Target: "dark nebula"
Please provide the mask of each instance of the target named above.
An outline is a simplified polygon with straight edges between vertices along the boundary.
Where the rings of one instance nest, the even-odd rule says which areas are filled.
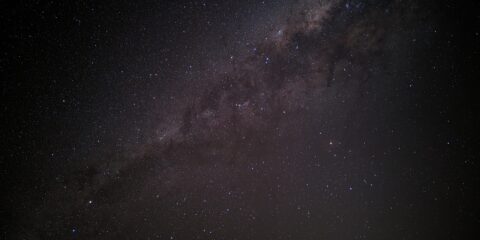
[[[343,1],[284,0],[280,1],[89,2],[1,4],[12,12],[1,16],[6,38],[2,42],[4,53],[1,57],[3,115],[8,122],[2,131],[7,148],[2,157],[2,179],[6,186],[2,199],[2,239],[445,239],[459,239],[476,234],[475,226],[480,225],[479,203],[478,103],[473,82],[479,79],[477,58],[480,52],[479,4],[448,1]]]

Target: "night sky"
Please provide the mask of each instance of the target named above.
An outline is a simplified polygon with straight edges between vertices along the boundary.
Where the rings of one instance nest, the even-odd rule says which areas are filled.
[[[0,174],[2,186],[1,203],[0,239],[306,239],[452,239],[479,238],[480,204],[480,99],[475,82],[480,80],[480,5],[477,1],[349,0],[201,0],[195,1],[34,1],[2,2],[0,71],[2,80],[2,115]]]

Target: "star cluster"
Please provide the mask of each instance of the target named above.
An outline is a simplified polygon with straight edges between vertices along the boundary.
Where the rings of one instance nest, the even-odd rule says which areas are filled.
[[[4,132],[9,146],[2,174],[8,185],[2,217],[2,235],[14,239],[430,239],[456,238],[470,234],[479,220],[475,206],[478,199],[478,169],[476,105],[470,82],[478,76],[474,59],[479,53],[479,33],[469,28],[470,19],[455,18],[454,10],[466,9],[449,4],[409,1],[311,0],[283,1],[224,1],[120,2],[34,3],[14,6],[15,11],[2,17],[11,29],[0,69],[11,80],[4,85],[3,96],[9,99],[2,109],[9,122]],[[468,30],[458,33],[459,24]]]

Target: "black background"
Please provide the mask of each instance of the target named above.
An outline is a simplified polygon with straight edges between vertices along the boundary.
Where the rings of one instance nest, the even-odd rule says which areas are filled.
[[[107,155],[144,144],[168,113],[164,109],[185,106],[169,101],[174,97],[192,98],[188,89],[209,85],[202,81],[209,72],[208,62],[213,60],[228,62],[230,55],[243,56],[245,42],[256,42],[268,28],[275,29],[277,22],[273,11],[286,7],[292,1],[100,1],[47,2],[19,1],[14,3],[1,2],[1,43],[0,70],[2,78],[2,154],[0,167],[2,183],[2,237],[9,239],[25,239],[94,238],[169,239],[173,230],[189,232],[183,238],[196,237],[200,240],[209,236],[193,233],[198,224],[197,220],[179,218],[168,212],[171,195],[158,212],[132,213],[134,185],[143,185],[144,169],[124,174],[131,179],[117,187],[105,196],[95,193],[102,205],[119,200],[121,207],[98,211],[88,209],[84,216],[80,206],[50,212],[56,207],[50,195],[60,195],[55,189],[72,177],[81,185],[96,185],[90,181],[101,171],[101,164],[107,161]],[[404,26],[393,25],[386,28],[399,28],[414,40],[403,49],[384,50],[394,53],[384,72],[372,78],[374,82],[386,79],[394,84],[372,84],[367,90],[378,94],[379,102],[367,101],[359,105],[371,107],[358,119],[372,124],[364,128],[377,129],[381,134],[362,134],[359,126],[357,132],[336,137],[344,142],[367,138],[372,148],[358,156],[389,152],[385,158],[378,157],[367,166],[354,161],[339,166],[325,159],[326,172],[345,172],[355,176],[364,172],[383,172],[377,184],[383,189],[373,193],[363,189],[359,195],[349,195],[340,187],[332,191],[339,196],[334,204],[311,203],[307,189],[298,190],[301,194],[275,200],[280,203],[293,201],[320,209],[331,207],[350,219],[336,222],[327,214],[310,224],[294,218],[295,223],[278,223],[268,220],[238,229],[232,226],[243,225],[244,217],[225,219],[225,229],[216,231],[217,239],[266,239],[309,239],[322,236],[326,239],[352,238],[381,239],[452,239],[476,235],[480,219],[477,205],[479,201],[479,106],[478,93],[480,41],[480,7],[477,2],[441,1],[422,1]],[[331,175],[316,176],[314,172],[298,167],[282,168],[279,174],[299,176],[314,186],[330,182],[342,182]],[[131,224],[111,219],[114,230],[84,230],[90,235],[82,235],[83,229],[90,229],[116,211],[132,214]],[[281,149],[291,145],[293,150],[277,151],[271,155],[295,155],[295,136],[274,142]],[[307,132],[322,129],[311,114],[302,119]],[[382,8],[395,1],[371,1],[364,9]],[[413,91],[403,90],[409,86],[395,83],[405,78],[415,79]],[[337,110],[332,110],[327,128],[337,127]],[[372,199],[363,212],[350,203]],[[359,226],[364,216],[372,216],[372,229]],[[148,223],[151,228],[142,229],[143,216],[160,220]],[[279,212],[279,219],[289,218],[291,209],[285,208]],[[322,142],[312,135],[300,133],[306,141]],[[362,177],[357,176],[352,190],[361,189]],[[236,206],[252,205],[249,201],[238,198]],[[192,181],[184,185],[193,185],[191,195],[200,196]],[[132,226],[127,235],[122,235],[122,226]],[[204,147],[181,147],[202,152]],[[249,183],[239,183],[242,189],[251,189]],[[342,1],[341,6],[348,2],[352,6],[362,1]],[[415,4],[410,1],[396,1],[400,5]],[[382,66],[373,59],[367,66]],[[186,160],[191,168],[197,168],[197,163]],[[292,121],[279,128],[292,128]],[[261,204],[252,208],[269,215],[258,210],[265,206]],[[397,207],[392,214],[381,214]],[[154,228],[155,224],[172,227]],[[400,135],[389,134],[392,128]],[[263,154],[254,149],[251,154]],[[407,49],[412,53],[400,52]]]

